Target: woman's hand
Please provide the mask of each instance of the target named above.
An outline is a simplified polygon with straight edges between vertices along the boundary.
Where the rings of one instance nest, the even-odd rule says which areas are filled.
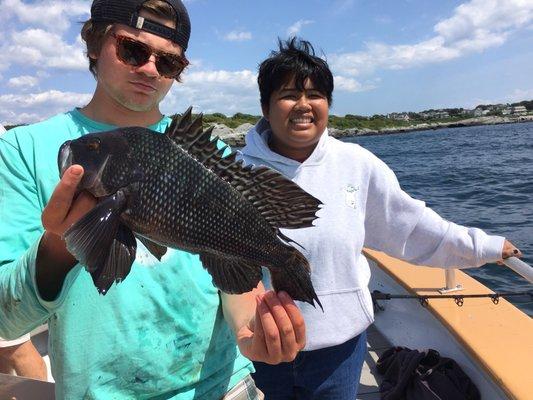
[[[505,259],[511,257],[516,257],[520,258],[523,255],[520,250],[509,241],[505,240],[503,247],[502,254],[502,259]]]
[[[289,295],[284,292],[277,293],[270,291],[256,296],[257,305],[254,317],[236,332],[237,342],[240,350],[243,355],[253,361],[258,361],[270,364],[277,364],[281,362],[288,362],[294,360],[299,351],[304,348],[306,337],[304,320],[301,312]]]

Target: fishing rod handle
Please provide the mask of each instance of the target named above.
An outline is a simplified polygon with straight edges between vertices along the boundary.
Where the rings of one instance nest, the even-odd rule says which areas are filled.
[[[533,267],[524,262],[516,257],[508,257],[510,258],[503,259],[503,263],[508,267],[526,279],[529,283],[533,283]]]

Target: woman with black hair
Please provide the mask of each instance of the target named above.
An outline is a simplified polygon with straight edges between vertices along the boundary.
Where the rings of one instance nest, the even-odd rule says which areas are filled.
[[[367,261],[361,252],[363,246],[383,251],[395,257],[415,263],[440,267],[475,267],[520,253],[510,242],[499,236],[491,236],[479,229],[460,226],[443,219],[419,200],[415,200],[402,190],[393,172],[373,154],[356,144],[342,142],[328,135],[327,125],[334,84],[332,74],[326,61],[316,56],[311,43],[293,38],[280,44],[278,50],[260,64],[258,79],[263,117],[247,134],[242,156],[246,163],[274,168],[293,180],[323,203],[314,227],[282,232],[301,245],[312,269],[312,280],[324,310],[316,309],[307,304],[299,303],[308,329],[306,347],[293,362],[273,365],[256,362],[254,379],[268,400],[289,399],[355,399],[366,348],[365,330],[373,321],[372,301],[368,286],[370,271]]]

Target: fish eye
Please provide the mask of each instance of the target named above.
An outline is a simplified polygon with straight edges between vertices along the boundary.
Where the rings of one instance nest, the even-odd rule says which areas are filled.
[[[101,141],[100,140],[99,138],[91,138],[87,143],[87,148],[91,151],[95,151],[99,150]]]

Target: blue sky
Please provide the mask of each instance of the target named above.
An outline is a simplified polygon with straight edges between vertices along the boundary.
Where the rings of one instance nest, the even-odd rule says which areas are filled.
[[[335,77],[334,105],[331,112],[338,115],[352,114],[369,115],[403,111],[419,111],[430,108],[457,107],[472,108],[479,103],[503,103],[533,99],[533,0],[398,0],[394,1],[348,0],[277,0],[265,1],[185,0],[192,22],[192,36],[187,54],[192,63],[185,75],[183,83],[175,85],[161,107],[165,113],[179,112],[192,104],[196,111],[219,112],[231,115],[237,112],[260,114],[256,81],[257,66],[276,45],[277,38],[287,38],[292,34],[311,41],[317,51],[327,59]],[[0,0],[0,122],[6,124],[34,122],[88,102],[96,84],[88,71],[83,44],[79,36],[80,23],[89,17],[90,1],[38,0]]]

